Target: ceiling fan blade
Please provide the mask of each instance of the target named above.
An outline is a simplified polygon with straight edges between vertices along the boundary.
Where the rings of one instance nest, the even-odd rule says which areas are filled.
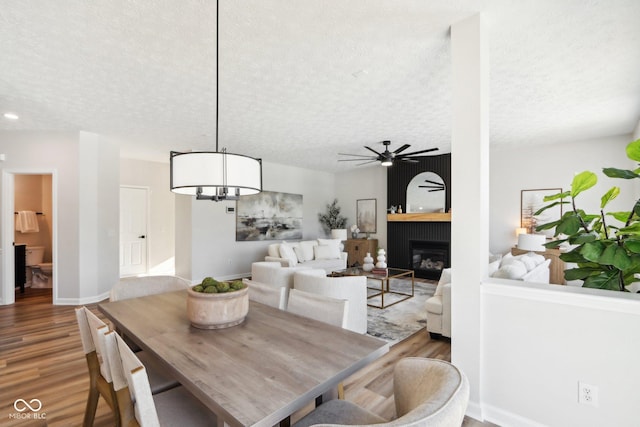
[[[398,158],[396,157],[397,160],[400,160],[404,162],[411,163],[418,163],[419,161],[415,159],[411,158],[401,158],[403,157]]]
[[[373,161],[377,161],[377,158],[367,157],[366,158],[362,158],[346,159],[338,159],[339,162],[352,161],[363,161],[368,160]]]
[[[374,158],[370,155],[364,155],[356,154],[342,153],[338,153],[338,155],[352,156],[361,157],[370,158]]]
[[[367,146],[364,146],[364,148],[365,148],[376,154],[377,156],[381,156],[381,153],[378,152],[371,148]]]
[[[410,145],[408,144],[404,144],[404,145],[400,147],[394,151],[393,152],[394,154],[398,154],[403,151],[410,147]]]
[[[436,151],[439,149],[437,148],[432,148],[430,149],[422,150],[414,152],[403,154],[396,156],[396,158],[406,157],[415,155],[429,152]]]
[[[361,163],[356,166],[359,166],[364,165],[377,162],[379,160],[375,159],[373,160]]]

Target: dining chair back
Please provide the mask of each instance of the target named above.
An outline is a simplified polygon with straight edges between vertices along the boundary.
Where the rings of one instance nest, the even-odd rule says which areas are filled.
[[[286,291],[285,287],[271,285],[244,278],[243,282],[248,288],[248,295],[249,299],[266,305],[284,310],[286,309],[287,302],[286,297]]]
[[[177,276],[165,275],[157,275],[155,276],[125,277],[120,279],[113,287],[110,292],[110,301],[115,301],[162,293],[167,292],[171,292],[188,288],[191,282]]]
[[[302,316],[310,318],[344,328],[346,328],[348,315],[349,303],[347,300],[337,299],[296,289],[291,289],[289,293],[289,298],[287,306],[287,311]]]
[[[442,360],[412,357],[399,360],[394,369],[394,399],[396,407],[396,419],[387,422],[376,415],[353,403],[342,400],[332,400],[320,406],[300,420],[294,427],[322,426],[331,425],[335,427],[349,425],[375,425],[381,427],[420,426],[453,427],[462,425],[469,398],[469,383],[463,372],[453,364]]]
[[[156,394],[152,394],[145,366],[121,337],[112,331],[104,335],[106,351],[111,369],[113,373],[114,385],[118,398],[119,410],[123,425],[131,426],[154,427],[162,425],[183,425],[193,427],[217,425],[217,417],[185,389],[181,386]]]
[[[99,318],[97,323],[93,317],[98,318],[85,307],[80,307],[75,310],[77,320],[80,332],[81,341],[87,362],[89,373],[89,393],[83,421],[83,426],[93,426],[94,420],[99,398],[101,395],[112,410],[114,415],[114,423],[117,427],[121,425],[116,394],[112,384],[109,367],[102,368],[103,360],[99,354],[96,339],[100,335],[97,331],[93,333],[94,328],[92,324],[96,325],[104,333],[109,328]],[[108,375],[106,378],[103,374],[103,371],[107,371]]]

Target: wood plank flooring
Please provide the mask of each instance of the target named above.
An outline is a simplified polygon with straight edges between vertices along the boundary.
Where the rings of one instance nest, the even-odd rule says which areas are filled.
[[[51,290],[27,290],[25,295],[16,294],[16,303],[9,306],[0,306],[0,426],[78,426],[82,424],[88,389],[88,374],[86,362],[82,349],[73,306],[55,306],[51,304]],[[450,344],[445,341],[430,340],[426,332],[422,330],[400,343],[393,346],[388,354],[344,382],[346,398],[388,419],[394,415],[392,374],[394,363],[402,357],[413,356],[450,360]],[[10,415],[18,413],[13,406],[16,399],[23,399],[28,402],[32,399],[40,399],[43,408],[38,413],[45,419],[11,419]],[[107,404],[100,398],[94,426],[113,426],[113,417]],[[489,423],[482,423],[466,418],[463,427],[494,426]],[[86,306],[104,319],[96,304]]]

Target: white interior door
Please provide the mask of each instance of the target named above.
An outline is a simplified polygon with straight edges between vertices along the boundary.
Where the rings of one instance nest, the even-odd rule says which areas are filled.
[[[148,189],[139,187],[120,187],[120,276],[129,276],[143,274],[147,273],[148,269],[147,260],[147,223]]]

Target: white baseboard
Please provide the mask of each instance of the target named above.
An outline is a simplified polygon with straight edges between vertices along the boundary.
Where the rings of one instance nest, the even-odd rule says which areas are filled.
[[[546,427],[546,425],[527,418],[525,418],[519,415],[511,413],[502,409],[485,404],[482,408],[484,416],[484,420],[504,427],[508,427],[512,426],[517,427]]]
[[[469,401],[467,407],[467,409],[465,415],[479,421],[484,421],[482,411],[482,407],[478,403],[473,401]]]
[[[109,291],[104,293],[96,296],[87,297],[83,298],[56,298],[53,302],[54,305],[73,305],[77,306],[95,303],[102,302],[109,299]]]

